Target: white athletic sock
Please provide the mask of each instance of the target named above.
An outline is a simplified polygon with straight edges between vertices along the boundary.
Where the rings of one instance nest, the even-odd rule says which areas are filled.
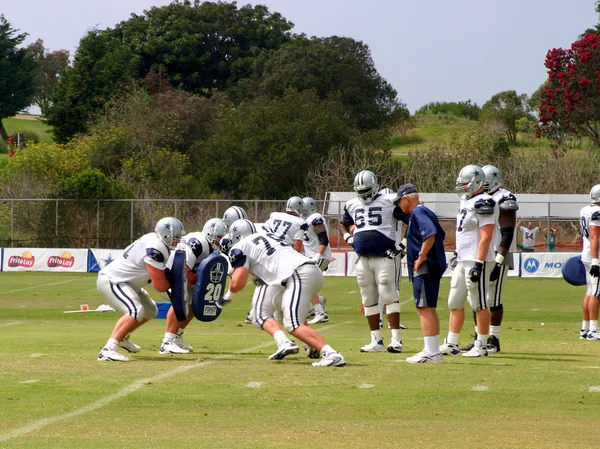
[[[163,341],[167,342],[171,342],[175,340],[177,338],[177,334],[173,334],[173,333],[166,332],[164,337]]]
[[[478,334],[477,337],[477,341],[481,342],[482,346],[483,347],[485,347],[487,345],[487,341],[489,337],[489,334],[486,334],[482,335]]]
[[[116,339],[112,338],[109,338],[105,346],[106,347],[111,350],[115,350],[116,351],[119,345],[119,343]]]
[[[322,305],[319,303],[313,305],[315,313],[316,314],[324,314],[324,310]]]
[[[322,354],[328,354],[332,352],[337,352],[329,345],[327,344],[323,346],[321,350]]]
[[[448,332],[447,341],[447,343],[452,344],[458,344],[459,342],[459,333]]]
[[[184,332],[185,329],[183,328],[179,328],[177,334],[177,335],[181,336]]]
[[[589,330],[590,323],[591,322],[583,320],[585,321],[582,321],[581,329],[585,330]]]
[[[439,353],[439,336],[426,336],[424,338],[424,348],[427,353],[431,354],[435,354]]]
[[[596,331],[598,327],[598,320],[590,320],[589,325],[589,330]]]
[[[501,326],[495,326],[491,325],[490,328],[490,335],[492,335],[498,338],[499,338],[500,334]]]
[[[381,335],[381,331],[379,330],[375,330],[377,331],[371,331],[371,340],[374,341],[378,341],[382,338]]]
[[[474,330],[475,332],[475,334],[478,334],[477,327],[476,325]]]
[[[275,332],[273,336],[278,345],[279,346],[280,346],[284,343],[285,343],[289,340],[286,334],[281,330],[280,330],[276,332]]]
[[[391,329],[391,333],[392,341],[396,342],[400,342],[401,341],[400,330],[398,329]]]

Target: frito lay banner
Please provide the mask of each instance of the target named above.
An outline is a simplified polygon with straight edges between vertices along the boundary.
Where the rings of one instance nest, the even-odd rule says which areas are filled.
[[[69,272],[87,272],[87,259],[88,249],[82,249],[30,248],[4,248],[2,266],[2,271],[46,271]]]

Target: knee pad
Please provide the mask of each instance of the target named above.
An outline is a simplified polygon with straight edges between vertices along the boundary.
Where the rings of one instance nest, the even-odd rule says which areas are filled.
[[[378,291],[376,285],[369,285],[367,286],[360,286],[361,298],[363,304],[365,308],[370,307],[377,307],[379,300],[379,296]]]
[[[400,313],[400,303],[398,302],[397,302],[390,304],[386,304],[386,311],[388,315],[394,313]]]
[[[373,305],[375,306],[366,306],[364,307],[365,315],[366,317],[379,314],[379,309],[378,305]]]
[[[503,310],[503,305],[501,304],[498,306],[494,306],[490,307],[490,311],[492,312],[500,310]]]
[[[143,305],[138,315],[137,321],[140,322],[144,320],[144,319],[151,320],[155,318],[158,313],[158,308],[155,302],[153,300],[149,303]]]
[[[390,282],[392,283],[380,284],[378,287],[378,291],[380,300],[387,307],[392,304],[398,302],[399,298],[399,293],[394,282]]]

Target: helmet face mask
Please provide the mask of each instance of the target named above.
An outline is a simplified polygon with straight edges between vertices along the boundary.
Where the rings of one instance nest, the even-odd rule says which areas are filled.
[[[484,179],[483,189],[487,194],[492,194],[499,189],[502,182],[502,176],[501,171],[496,167],[491,165],[487,165],[482,168],[484,173],[485,181]]]
[[[300,217],[302,217],[304,213],[304,203],[302,198],[298,196],[293,196],[287,201],[286,208],[286,212],[294,214]]]
[[[591,190],[590,191],[590,199],[592,203],[596,203],[600,202],[600,184],[596,184],[598,185],[593,186]]]
[[[227,227],[225,223],[222,219],[214,218],[207,221],[204,226],[202,231],[205,236],[215,251],[220,251],[220,244],[221,240],[227,232]]]
[[[171,217],[165,217],[156,222],[155,231],[161,240],[169,249],[173,250],[177,246],[181,239],[181,237],[185,235],[185,231],[182,223],[177,218]]]
[[[468,165],[461,170],[456,180],[455,189],[458,195],[464,200],[471,198],[479,189],[483,187],[484,181],[484,175],[483,170],[481,167],[474,165]]]
[[[223,216],[223,220],[228,228],[230,227],[233,222],[239,219],[246,219],[247,217],[246,211],[242,207],[236,206],[232,206],[226,210]]]
[[[257,232],[256,228],[252,222],[247,219],[242,219],[238,220],[231,224],[229,235],[231,239],[232,245],[237,243],[244,238]]]
[[[303,197],[304,209],[304,213],[306,217],[307,217],[316,212],[317,210],[317,206],[316,202],[313,198],[309,197],[305,197],[304,199]]]
[[[379,186],[378,181],[376,175],[372,172],[368,170],[363,170],[356,175],[354,181],[354,186],[353,188],[358,198],[363,204],[367,204],[371,203],[379,191]]]

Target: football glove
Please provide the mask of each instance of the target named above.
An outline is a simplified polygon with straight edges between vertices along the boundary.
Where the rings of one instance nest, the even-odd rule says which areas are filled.
[[[457,252],[454,252],[452,257],[450,260],[448,265],[450,270],[454,270],[456,267],[458,263],[457,254]]]
[[[386,254],[386,257],[390,259],[394,259],[396,256],[400,255],[400,259],[404,257],[406,253],[405,251],[406,247],[404,242],[406,241],[404,240],[394,246],[394,248],[388,249],[385,254]]]
[[[593,258],[592,263],[589,274],[593,277],[596,278],[600,276],[600,266],[598,262],[598,259],[594,259]]]
[[[493,282],[498,280],[499,279],[502,265],[498,263],[496,263],[490,275],[490,282]]]
[[[477,283],[480,281],[482,273],[483,266],[483,262],[477,261],[476,261],[474,266],[473,266],[469,272],[469,277],[472,283]]]
[[[354,237],[349,233],[345,233],[343,237],[346,242],[351,246],[354,247]]]

